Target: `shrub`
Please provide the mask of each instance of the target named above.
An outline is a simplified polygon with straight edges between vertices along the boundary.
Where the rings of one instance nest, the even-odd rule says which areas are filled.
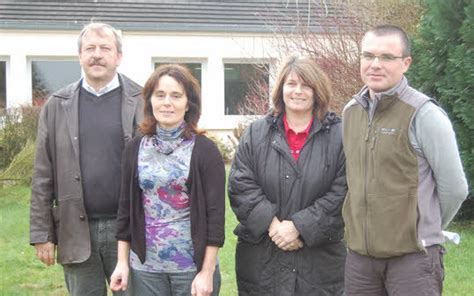
[[[11,184],[19,183],[27,185],[31,184],[33,167],[33,163],[35,152],[35,144],[33,140],[29,139],[22,149],[13,159],[8,167],[4,171],[0,173],[0,181],[2,181],[6,184],[13,183]]]
[[[206,133],[206,136],[214,142],[217,146],[223,158],[225,163],[228,164],[232,161],[234,154],[235,150],[235,146],[230,138],[228,142],[221,138],[217,136],[210,133]]]
[[[2,170],[9,166],[14,157],[23,149],[28,140],[35,142],[40,108],[39,106],[28,106],[30,105],[17,108],[6,109],[0,119],[0,170]]]
[[[474,104],[472,97],[474,89],[474,49],[474,2],[461,0],[446,1],[438,0],[432,0],[429,5],[420,25],[418,34],[413,43],[414,62],[408,74],[410,81],[414,87],[418,88],[428,95],[437,99],[448,114],[454,126],[465,171],[468,177],[472,197],[474,181]],[[457,219],[474,219],[474,201],[470,199],[464,203]]]

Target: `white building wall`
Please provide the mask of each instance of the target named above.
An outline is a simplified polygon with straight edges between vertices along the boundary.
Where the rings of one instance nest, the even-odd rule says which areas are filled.
[[[271,35],[230,34],[151,32],[133,32],[123,31],[122,35],[123,41],[123,58],[119,71],[130,77],[142,86],[153,71],[155,62],[179,61],[184,63],[195,62],[202,62],[202,82],[203,112],[200,122],[200,127],[218,132],[232,130],[241,118],[237,116],[224,116],[224,63],[230,62],[259,63],[279,57],[272,45]],[[31,78],[31,60],[77,60],[77,41],[78,31],[22,31],[0,30],[0,57],[7,62],[7,107],[12,107],[31,102],[32,93]]]
[[[0,56],[10,57],[7,61],[7,108],[13,107],[25,104],[31,104],[32,93],[31,72],[31,60],[40,59],[50,59],[59,60],[64,59],[73,60],[77,60],[77,33],[74,34],[66,32],[43,32],[7,31],[0,31]]]

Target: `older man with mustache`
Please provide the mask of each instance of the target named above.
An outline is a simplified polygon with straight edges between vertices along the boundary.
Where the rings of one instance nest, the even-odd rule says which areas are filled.
[[[143,104],[140,86],[123,75],[116,73],[122,58],[122,42],[119,32],[108,24],[98,23],[91,23],[81,31],[78,40],[79,61],[85,75],[82,79],[56,92],[48,99],[41,112],[39,123],[32,189],[30,219],[30,243],[35,246],[37,258],[47,265],[53,265],[56,260],[63,265],[67,289],[71,295],[107,295],[106,281],[110,281],[110,276],[115,268],[117,255],[117,243],[115,237],[115,222],[120,190],[120,174],[122,150],[126,142],[134,136],[137,126],[142,120]]]

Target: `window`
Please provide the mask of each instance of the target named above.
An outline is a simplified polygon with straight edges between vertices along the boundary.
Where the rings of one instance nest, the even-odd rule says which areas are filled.
[[[81,78],[81,69],[78,61],[31,61],[32,77],[32,100],[34,105],[42,103],[50,94]]]
[[[268,109],[269,98],[268,93],[269,78],[268,69],[268,64],[247,64],[227,63],[224,65],[225,75],[225,115],[249,115],[264,114]]]
[[[192,74],[198,81],[200,86],[201,86],[201,82],[202,68],[201,63],[187,63],[173,62],[169,61],[171,62],[156,62],[155,65],[155,70],[158,66],[166,64],[175,63],[185,66],[190,70]]]
[[[0,109],[5,109],[6,107],[6,62],[4,61],[0,61]]]

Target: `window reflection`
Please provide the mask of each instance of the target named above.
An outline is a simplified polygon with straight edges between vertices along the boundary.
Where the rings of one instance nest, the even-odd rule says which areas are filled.
[[[225,115],[251,115],[264,114],[268,109],[269,98],[268,95],[268,85],[269,81],[268,68],[268,64],[235,64],[227,63],[224,65],[225,73]]]
[[[31,65],[32,71],[32,101],[34,105],[40,105],[47,99],[49,95],[63,87],[67,86],[69,84],[78,80],[81,76],[81,69],[78,61],[32,61]]]
[[[201,63],[188,63],[172,62],[168,62],[164,63],[160,62],[156,62],[158,63],[155,63],[155,70],[158,66],[172,63],[176,63],[186,67],[190,70],[192,75],[198,80],[200,86],[202,85],[201,83],[202,67]]]

